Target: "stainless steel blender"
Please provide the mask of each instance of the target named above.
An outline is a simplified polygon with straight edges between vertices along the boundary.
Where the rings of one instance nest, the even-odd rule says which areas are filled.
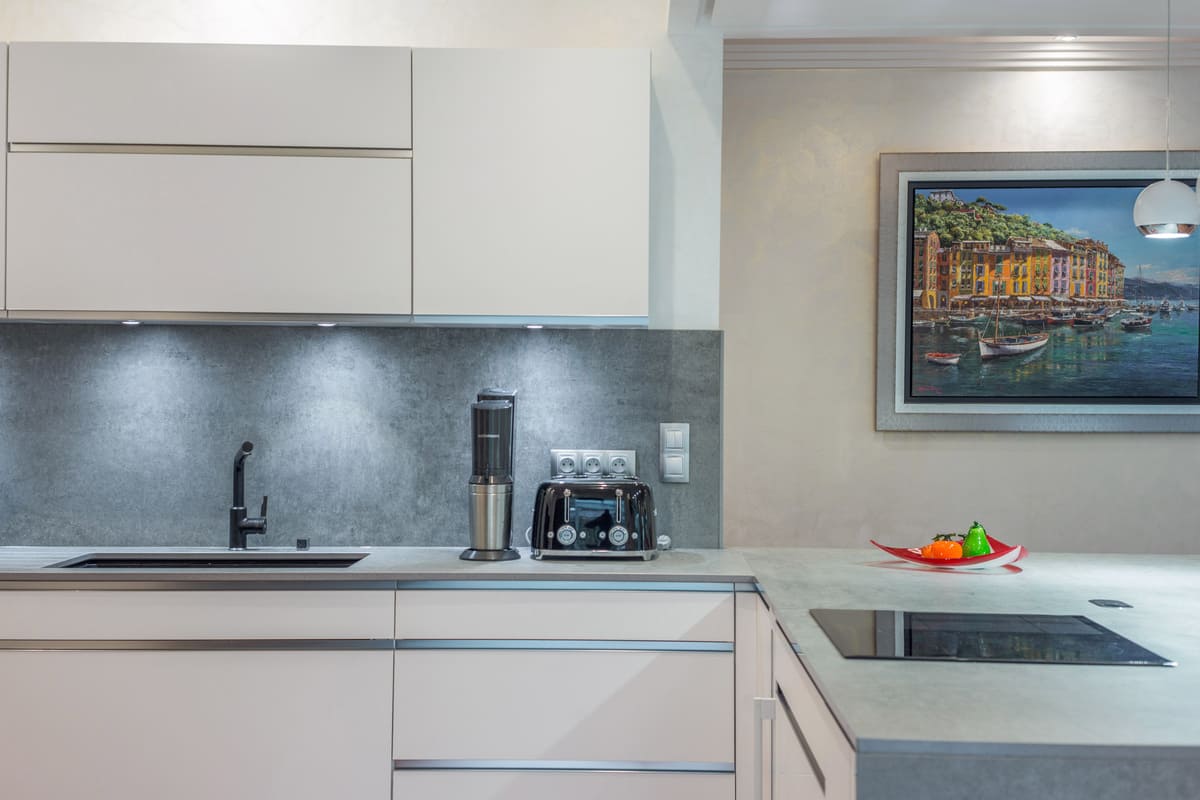
[[[513,469],[513,442],[516,392],[486,388],[471,407],[472,445],[472,474],[468,482],[470,545],[459,557],[464,560],[493,561],[517,559],[520,555],[511,545]]]

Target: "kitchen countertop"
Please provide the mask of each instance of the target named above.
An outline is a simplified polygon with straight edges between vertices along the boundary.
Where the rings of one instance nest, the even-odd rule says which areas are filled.
[[[735,551],[711,549],[663,551],[656,560],[533,560],[527,548],[520,548],[521,559],[501,562],[469,562],[459,559],[462,548],[408,547],[313,547],[305,553],[368,553],[368,557],[348,567],[325,568],[81,569],[64,568],[46,569],[49,565],[90,553],[200,553],[229,554],[226,548],[134,547],[0,547],[0,581],[73,582],[77,581],[156,582],[253,582],[471,580],[543,580],[752,582],[753,578],[743,557]],[[296,550],[290,548],[252,548],[245,553],[297,554]]]
[[[314,548],[311,552],[369,552],[369,557],[353,567],[330,569],[143,570],[45,569],[46,565],[91,552],[109,552],[123,548],[4,547],[0,549],[0,583],[19,585],[112,581],[169,584],[203,582],[548,580],[717,582],[756,583],[857,752],[858,798],[881,798],[1037,798],[1200,797],[1200,556],[1082,555],[1036,553],[1010,568],[976,571],[936,571],[905,564],[874,550],[780,548],[668,551],[654,561],[533,561],[523,549],[521,560],[495,563],[462,562],[457,548]],[[841,608],[1070,614],[1081,614],[1180,664],[1173,668],[1044,664],[1000,664],[844,659],[810,616],[809,608]],[[1122,599],[1134,608],[1109,609],[1087,603],[1091,598]],[[124,548],[130,552],[197,552],[190,548]]]
[[[1009,568],[975,571],[932,570],[895,560],[875,550],[769,548],[741,550],[785,632],[857,751],[859,798],[1035,798],[1200,797],[1200,556],[1090,555],[1035,553]],[[1081,614],[1177,663],[1176,667],[977,663],[844,659],[812,618],[809,608]],[[1124,600],[1134,608],[1100,608],[1087,601],[1100,598]]]

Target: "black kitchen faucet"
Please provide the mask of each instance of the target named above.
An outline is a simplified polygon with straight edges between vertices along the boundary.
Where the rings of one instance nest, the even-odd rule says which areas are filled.
[[[264,494],[259,517],[248,517],[244,497],[244,461],[253,452],[253,443],[245,441],[235,457],[233,480],[233,504],[230,509],[229,550],[246,550],[247,534],[265,534],[268,497]]]

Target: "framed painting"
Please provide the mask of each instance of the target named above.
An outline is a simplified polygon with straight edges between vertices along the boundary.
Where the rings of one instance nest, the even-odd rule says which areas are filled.
[[[1183,239],[1145,239],[1133,225],[1133,202],[1144,187],[1164,176],[1163,152],[1046,152],[1020,153],[881,154],[880,161],[876,428],[880,430],[1200,432],[1200,233]],[[1172,152],[1172,178],[1193,185],[1200,168],[1200,152]]]

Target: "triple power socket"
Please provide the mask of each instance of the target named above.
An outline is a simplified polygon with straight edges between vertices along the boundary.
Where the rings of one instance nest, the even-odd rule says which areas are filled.
[[[599,450],[551,449],[551,474],[555,477],[632,477],[637,476],[636,465],[636,450]]]

